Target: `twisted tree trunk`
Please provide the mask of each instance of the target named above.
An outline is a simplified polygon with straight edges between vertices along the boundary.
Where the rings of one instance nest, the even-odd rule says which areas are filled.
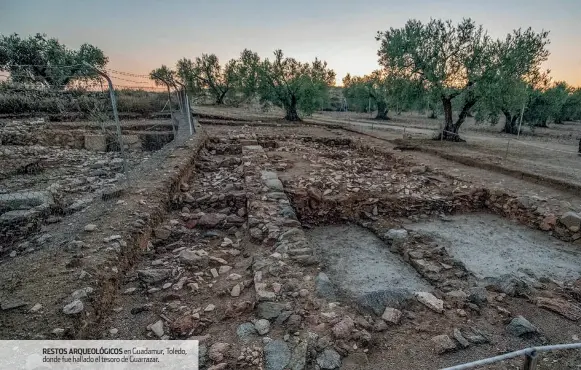
[[[378,110],[377,114],[375,118],[375,119],[380,120],[389,120],[389,117],[387,116],[388,112],[388,108],[386,103],[384,102],[377,102]]]
[[[286,112],[285,119],[289,121],[299,121],[301,120],[298,114],[297,109],[297,101],[296,96],[292,95],[290,104],[286,105],[285,108]]]
[[[518,119],[519,115],[515,114],[512,114],[508,111],[502,111],[505,116],[505,124],[502,131],[501,132],[512,134],[517,134],[518,132]]]

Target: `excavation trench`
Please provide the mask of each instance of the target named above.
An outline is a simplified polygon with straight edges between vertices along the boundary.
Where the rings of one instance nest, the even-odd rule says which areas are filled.
[[[322,266],[332,282],[336,285],[341,297],[355,301],[361,310],[372,310],[379,315],[385,306],[401,307],[412,297],[414,292],[430,291],[434,288],[397,254],[391,252],[386,244],[370,231],[359,226],[351,224],[323,226],[312,228],[307,234],[318,256]]]
[[[523,284],[532,287],[546,281],[571,281],[580,277],[581,255],[568,241],[570,236],[557,225],[553,225],[556,238],[534,228],[542,228],[546,218],[527,202],[498,191],[472,188],[462,192],[467,186],[412,166],[398,163],[387,155],[383,167],[375,165],[378,159],[373,152],[363,150],[350,142],[311,142],[303,139],[299,144],[280,143],[280,150],[269,151],[269,157],[286,161],[285,144],[295,158],[302,158],[278,172],[285,185],[285,191],[298,218],[304,226],[311,228],[307,235],[325,272],[338,292],[338,298],[356,302],[358,309],[378,313],[386,306],[399,307],[407,305],[414,292],[439,290],[445,292],[482,285],[515,294],[507,285]],[[394,242],[388,234],[389,229],[405,229],[409,234],[404,241]],[[394,182],[393,186],[378,189],[372,186],[379,181]],[[354,191],[360,185],[367,184],[368,190]],[[395,189],[398,179],[402,179],[401,191]],[[347,178],[353,185],[343,186]]]
[[[516,274],[521,277],[546,278],[560,280],[574,280],[580,277],[581,271],[581,254],[579,250],[544,233],[491,214],[461,214],[450,218],[445,221],[437,220],[420,223],[410,224],[407,228],[432,237],[441,245],[445,247],[449,254],[463,263],[477,278],[498,277],[508,274]]]

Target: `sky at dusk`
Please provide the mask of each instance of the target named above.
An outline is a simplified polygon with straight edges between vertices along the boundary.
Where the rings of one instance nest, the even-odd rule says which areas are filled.
[[[203,53],[215,53],[223,63],[232,58],[236,58],[245,47],[259,53],[261,57],[270,57],[275,49],[281,49],[288,55],[303,61],[310,61],[317,57],[324,60],[336,71],[338,83],[349,72],[353,75],[362,75],[378,68],[376,55],[379,44],[375,39],[376,31],[402,27],[410,17],[426,22],[432,17],[458,21],[468,16],[486,28],[493,37],[502,37],[515,28],[531,26],[535,31],[549,30],[551,42],[549,49],[552,55],[546,65],[555,80],[565,80],[571,84],[581,86],[581,0],[488,0],[484,1],[462,0],[435,1],[431,0],[348,0],[295,0],[289,1],[265,0],[58,0],[0,0],[0,34],[9,34],[15,32],[26,36],[40,32],[56,38],[72,48],[86,42],[99,46],[110,59],[109,68],[140,74],[145,74],[162,64],[173,66],[178,59],[185,57],[193,59]]]

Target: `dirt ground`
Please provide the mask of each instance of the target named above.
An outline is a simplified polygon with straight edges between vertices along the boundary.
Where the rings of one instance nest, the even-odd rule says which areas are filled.
[[[497,165],[517,171],[523,171],[581,184],[581,161],[577,153],[581,131],[581,122],[566,122],[562,125],[550,124],[548,128],[537,128],[532,130],[527,126],[523,127],[520,137],[499,132],[503,121],[496,125],[475,122],[474,118],[468,118],[461,128],[461,135],[466,143],[449,143],[432,141],[442,122],[441,117],[437,119],[429,119],[418,113],[403,113],[398,116],[392,114],[390,121],[379,121],[371,119],[369,114],[349,112],[321,112],[305,118],[305,122],[315,122],[323,124],[334,124],[345,125],[366,131],[389,140],[402,139],[405,135],[411,144],[434,149],[446,154],[463,157],[469,160]],[[204,106],[196,109],[200,114],[211,115],[220,115],[233,118],[244,118],[255,121],[279,120],[284,114],[277,107],[265,112],[256,107],[237,108]]]
[[[113,339],[168,339],[187,338],[200,340],[203,369],[438,369],[531,346],[578,341],[581,334],[581,291],[573,265],[564,276],[545,266],[546,276],[525,277],[494,273],[484,278],[472,267],[480,261],[465,261],[447,250],[444,242],[411,227],[426,222],[453,222],[451,216],[481,212],[496,213],[525,223],[517,233],[528,233],[527,227],[543,228],[546,239],[527,236],[549,250],[553,239],[573,250],[579,249],[581,237],[562,228],[555,218],[568,211],[581,212],[580,194],[448,160],[432,154],[415,151],[399,151],[397,143],[331,127],[288,124],[272,121],[276,114],[207,108],[199,110],[212,120],[218,115],[233,121],[244,118],[262,122],[203,126],[210,138],[197,157],[187,181],[169,191],[169,214],[153,221],[153,236],[143,241],[144,248],[119,272],[118,285],[111,285],[111,306],[98,312],[103,315],[91,337]],[[55,267],[38,260],[32,278],[17,270],[34,262],[35,253],[2,260],[2,303],[17,300],[25,290],[34,288],[38,295],[25,294],[29,302],[21,307],[3,307],[2,339],[75,337],[90,315],[64,315],[61,308],[74,297],[90,302],[94,293],[67,289],[92,284],[93,279],[79,279],[75,260],[85,261],[87,254],[111,255],[126,240],[124,236],[102,242],[92,237],[88,248],[70,254]],[[363,279],[388,279],[372,272],[396,261],[417,279],[401,302],[377,281],[361,300],[356,293],[344,295],[341,286],[356,292],[357,286],[343,284],[340,272],[329,267],[332,257],[318,252],[313,242],[343,243],[326,249],[344,268],[370,269],[371,274],[355,275]],[[150,212],[144,190],[134,189],[131,202],[104,234],[123,233],[124,224],[133,225]],[[578,352],[553,352],[541,358],[540,369],[576,369],[581,360]],[[522,335],[510,334],[509,326],[521,314],[534,328]],[[63,243],[35,254],[50,261],[62,255]],[[506,251],[496,238],[491,253],[518,258],[519,248]],[[167,177],[173,166],[151,166],[151,177]],[[432,306],[416,298],[417,288],[433,293]],[[487,367],[491,369],[518,369],[521,359]],[[471,236],[479,241],[470,247],[487,248],[487,236],[484,231]],[[488,233],[507,232],[500,221],[486,223]],[[402,315],[391,321],[381,317],[386,305]],[[371,262],[368,254],[381,249],[386,258]],[[358,251],[368,256],[356,265],[350,262]],[[405,286],[408,279],[395,277],[389,285]],[[329,227],[316,242],[312,234],[320,227]],[[553,255],[545,249],[537,257],[546,263]],[[402,134],[392,130],[380,132],[391,140]],[[406,237],[395,237],[389,231],[404,229]],[[51,275],[46,284],[39,288],[40,276]],[[558,169],[551,174],[572,180]],[[327,118],[313,117],[313,122],[326,123]],[[347,225],[356,225],[359,231],[350,232]],[[43,309],[33,310],[34,303],[43,304]],[[462,231],[479,225],[462,225]],[[61,275],[60,284],[49,285]]]
[[[403,114],[385,122],[370,120],[368,116],[354,113],[326,112],[313,115],[312,120],[327,123],[349,124],[390,140],[403,138],[404,131],[411,145],[433,148],[446,153],[464,157],[477,161],[482,161],[510,168],[523,170],[545,176],[581,183],[581,160],[577,153],[579,140],[581,136],[581,124],[577,122],[567,122],[562,125],[552,125],[548,128],[538,128],[532,131],[527,127],[523,130],[523,134],[517,139],[515,135],[500,133],[500,125],[492,126],[485,124],[476,124],[473,118],[469,118],[461,129],[461,137],[467,141],[463,143],[455,143],[432,141],[442,120],[432,120],[416,114]]]

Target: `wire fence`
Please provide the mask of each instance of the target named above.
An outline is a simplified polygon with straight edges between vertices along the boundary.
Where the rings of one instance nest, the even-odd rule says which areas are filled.
[[[453,156],[472,163],[481,162],[485,165],[499,166],[511,171],[519,171],[563,182],[581,184],[581,125],[570,123],[563,125],[553,125],[549,128],[532,130],[523,128],[520,135],[501,134],[500,132],[482,131],[483,126],[472,132],[472,125],[464,126],[459,134],[444,129],[442,122],[434,128],[434,120],[427,121],[414,116],[408,122],[406,118],[385,122],[363,118],[348,116],[344,118],[316,118],[326,123],[343,123],[354,129],[368,132],[387,139],[402,138],[409,141],[410,145],[439,151],[448,157]],[[466,141],[466,145],[449,144],[442,140],[442,136],[457,137]],[[440,139],[439,143],[433,139]]]
[[[138,176],[129,174],[151,153],[180,137],[188,137],[194,134],[188,97],[183,91],[170,90],[165,86],[156,86],[146,75],[110,70],[98,72],[100,77],[89,80],[72,80],[65,84],[31,83],[19,77],[17,73],[0,73],[0,241],[0,256],[21,254],[43,241],[43,226],[49,223],[58,223],[66,216],[82,210],[98,199],[110,199],[122,189],[132,185]],[[60,66],[65,71],[71,66]],[[69,76],[64,75],[63,81],[67,81]],[[177,122],[188,123],[180,126]]]

